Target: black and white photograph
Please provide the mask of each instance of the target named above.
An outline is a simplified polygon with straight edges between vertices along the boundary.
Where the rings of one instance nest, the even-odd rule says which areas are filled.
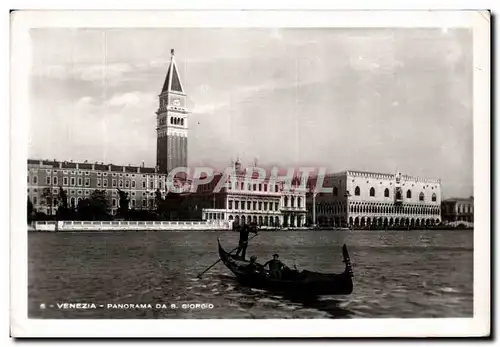
[[[11,331],[14,336],[143,336],[296,337],[487,336],[490,332],[489,50],[490,12],[484,11],[249,12],[186,12],[12,11],[11,212],[16,214],[11,225]],[[253,328],[236,328],[235,323]]]

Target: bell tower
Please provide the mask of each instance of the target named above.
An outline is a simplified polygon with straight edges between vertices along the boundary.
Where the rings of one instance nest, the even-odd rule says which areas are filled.
[[[157,116],[157,167],[159,172],[166,173],[177,167],[187,167],[187,160],[188,120],[188,111],[186,105],[186,96],[181,82],[174,55],[174,51],[172,48],[171,53],[171,59],[163,87],[159,96],[159,107],[156,112]]]

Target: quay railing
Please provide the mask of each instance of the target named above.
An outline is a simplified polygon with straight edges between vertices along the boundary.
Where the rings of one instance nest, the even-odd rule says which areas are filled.
[[[123,230],[133,230],[137,231],[150,230],[170,230],[174,231],[179,230],[232,230],[232,222],[223,220],[212,220],[208,221],[56,221],[38,221],[32,224],[33,231],[80,231],[84,230],[88,231]]]

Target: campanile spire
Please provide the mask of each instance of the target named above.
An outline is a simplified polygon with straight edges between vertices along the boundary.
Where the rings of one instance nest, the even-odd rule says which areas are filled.
[[[159,98],[159,107],[157,111],[157,165],[160,172],[167,173],[177,167],[187,167],[187,144],[188,122],[188,111],[186,105],[186,95],[183,88],[174,55],[174,49],[171,49],[171,58],[165,79]]]

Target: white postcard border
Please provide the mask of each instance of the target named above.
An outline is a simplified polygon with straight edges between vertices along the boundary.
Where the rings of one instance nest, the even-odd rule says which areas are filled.
[[[380,11],[375,13],[371,11],[210,11],[210,16],[202,11],[129,11],[115,12],[109,11],[89,12],[46,11],[42,14],[37,11],[21,11],[13,14],[11,44],[11,156],[10,160],[11,198],[11,229],[11,334],[17,337],[70,337],[75,336],[98,337],[116,336],[131,337],[326,337],[439,336],[482,336],[490,332],[490,115],[490,20],[488,12],[466,11],[447,12],[433,11]],[[361,319],[339,320],[256,320],[180,320],[61,320],[27,319],[27,264],[26,195],[15,192],[26,192],[27,129],[29,109],[29,86],[30,48],[29,27],[175,27],[364,27],[472,27],[474,40],[474,184],[475,206],[474,255],[474,318],[466,319]]]

